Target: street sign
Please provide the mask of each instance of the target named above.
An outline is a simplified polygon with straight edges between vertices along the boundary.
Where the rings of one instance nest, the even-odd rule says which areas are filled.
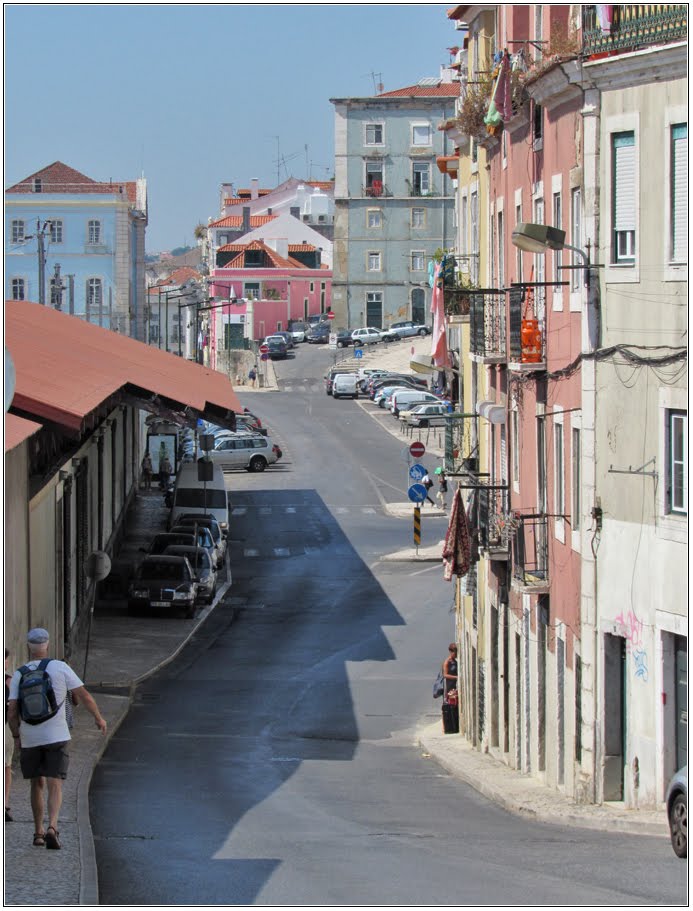
[[[356,347],[358,348],[354,348],[354,357],[358,359],[363,357],[363,349],[360,347]]]
[[[420,464],[416,463],[409,470],[409,475],[415,482],[420,480],[426,475],[426,470],[424,466]]]
[[[329,320],[333,320],[335,317],[335,313],[331,311],[326,314],[326,315]]]
[[[409,450],[410,454],[415,458],[420,458],[424,455],[426,450],[424,444],[420,441],[415,441],[410,445]]]
[[[419,506],[415,506],[414,509],[414,535],[413,533],[414,543],[418,549],[420,544],[421,540],[421,510]]]
[[[426,498],[427,492],[425,487],[422,484],[416,483],[409,487],[408,492],[408,496],[411,501],[415,503],[422,503]]]
[[[269,346],[266,344],[262,344],[259,349],[259,350],[261,354],[265,354],[269,353]]]
[[[262,361],[266,361],[269,359],[269,355],[265,353],[261,353],[260,358]]]

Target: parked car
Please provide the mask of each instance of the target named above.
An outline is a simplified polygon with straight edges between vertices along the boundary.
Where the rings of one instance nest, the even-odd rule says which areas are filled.
[[[203,526],[186,524],[182,525],[177,524],[171,528],[170,533],[192,533],[195,537],[194,546],[202,547],[209,552],[214,565],[218,565],[220,559],[220,552],[213,539],[210,529]]]
[[[186,556],[159,555],[147,555],[140,564],[128,589],[128,611],[134,613],[143,609],[181,609],[185,617],[193,618],[198,596],[198,584],[195,580],[195,574]]]
[[[405,376],[390,375],[390,376],[378,378],[372,385],[368,396],[374,399],[379,390],[385,386],[391,386],[395,385],[423,391],[428,391],[426,386],[419,381]]]
[[[416,427],[444,426],[446,422],[446,416],[449,412],[446,404],[440,403],[430,403],[418,404],[410,410],[400,411],[399,419],[409,426]]]
[[[287,346],[287,349],[292,350],[295,346],[295,342],[292,333],[288,331],[280,331],[274,334],[278,335],[284,339]]]
[[[348,396],[354,399],[358,398],[357,375],[353,372],[349,373],[338,373],[334,376],[332,384],[332,395],[335,399]]]
[[[193,526],[197,525],[208,528],[210,532],[221,557],[222,562],[225,555],[227,546],[226,535],[222,529],[216,517],[210,514],[205,515],[201,513],[197,514],[193,514],[181,515],[177,522],[177,527],[190,525]]]
[[[313,327],[319,324],[324,323],[328,323],[328,318],[325,312],[308,316],[307,320],[309,327]]]
[[[681,858],[687,858],[687,765],[674,774],[668,786],[665,799],[672,846],[675,854]]]
[[[309,323],[298,321],[292,321],[289,326],[289,331],[293,338],[294,342],[300,343],[306,341],[306,334],[309,328]]]
[[[167,547],[176,544],[191,545],[195,545],[196,541],[193,531],[185,531],[183,532],[162,532],[155,535],[146,551],[147,555],[159,555],[163,554]]]
[[[332,394],[333,379],[336,375],[342,373],[353,373],[357,377],[357,372],[353,368],[351,369],[343,364],[330,367],[324,375],[324,385],[327,396]]]
[[[353,344],[352,334],[351,330],[344,328],[337,328],[335,331],[336,337],[336,344],[337,348],[342,348],[347,347]]]
[[[374,404],[376,404],[381,408],[389,407],[389,399],[395,391],[409,389],[410,387],[395,385],[385,385],[376,390],[373,400]]]
[[[328,344],[330,332],[331,330],[329,324],[321,323],[310,328],[306,336],[306,339],[309,344]]]
[[[411,408],[414,404],[427,403],[439,403],[440,399],[433,394],[422,390],[409,389],[405,390],[398,390],[393,393],[389,407],[394,416],[398,417],[401,410]]]
[[[263,472],[267,466],[275,463],[282,455],[282,451],[277,445],[273,444],[270,438],[257,434],[238,433],[221,439],[213,451],[209,453],[210,460],[224,471],[236,469],[245,469],[252,472]]]
[[[410,320],[406,320],[393,323],[383,335],[383,341],[388,342],[395,341],[403,338],[417,336],[426,336],[431,331],[426,325],[417,323]]]
[[[186,557],[190,563],[198,586],[197,598],[198,602],[211,603],[214,599],[217,588],[217,572],[208,550],[202,547],[178,545],[172,545],[167,548],[164,555],[179,556]]]
[[[228,534],[228,499],[223,472],[218,466],[213,466],[213,474],[211,482],[199,480],[199,470],[197,461],[180,465],[176,480],[175,489],[172,496],[169,527],[176,525],[182,516],[201,513],[214,516],[218,522],[223,534]]]
[[[382,334],[381,330],[373,327],[367,327],[353,330],[352,335],[352,341],[355,346],[359,346],[378,343],[382,340]]]
[[[285,340],[279,336],[272,336],[267,338],[265,342],[269,349],[268,353],[270,360],[286,359],[288,350]]]

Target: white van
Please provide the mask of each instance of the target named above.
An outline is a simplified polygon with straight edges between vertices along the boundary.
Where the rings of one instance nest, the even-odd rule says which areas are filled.
[[[337,398],[344,396],[349,396],[355,399],[358,398],[358,375],[355,373],[341,373],[334,376],[332,382],[332,397]]]
[[[224,536],[228,534],[229,522],[227,493],[223,472],[219,466],[213,465],[213,480],[205,482],[198,479],[198,463],[181,463],[177,474],[169,523],[169,527],[174,527],[181,516],[188,514],[209,514],[215,517]]]
[[[440,398],[428,392],[416,390],[406,390],[402,389],[393,393],[390,405],[390,410],[397,418],[400,411],[409,409],[415,404],[431,403],[440,402]]]

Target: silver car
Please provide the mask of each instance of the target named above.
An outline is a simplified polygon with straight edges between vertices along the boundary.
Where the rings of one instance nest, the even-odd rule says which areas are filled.
[[[218,440],[214,449],[208,455],[210,460],[221,467],[223,471],[238,469],[245,469],[252,472],[263,472],[267,466],[275,463],[281,456],[281,450],[272,442],[270,438],[259,434],[243,433],[238,433],[233,435],[226,436]]]
[[[666,805],[672,846],[676,855],[681,858],[687,858],[687,765],[674,775],[668,786],[666,796]]]
[[[166,548],[165,555],[174,556],[183,556],[187,558],[192,568],[198,586],[197,591],[197,602],[205,601],[207,604],[212,602],[216,593],[217,585],[217,574],[208,550],[202,547],[179,545],[173,545]]]

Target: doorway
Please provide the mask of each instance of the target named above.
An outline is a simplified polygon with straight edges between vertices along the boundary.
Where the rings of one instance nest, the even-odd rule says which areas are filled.
[[[688,738],[687,723],[687,638],[682,636],[676,636],[674,641],[676,677],[675,687],[676,739],[676,750],[677,770],[687,765],[687,742]]]
[[[603,801],[622,801],[624,797],[624,767],[626,755],[626,639],[607,633],[604,638],[604,750]]]

